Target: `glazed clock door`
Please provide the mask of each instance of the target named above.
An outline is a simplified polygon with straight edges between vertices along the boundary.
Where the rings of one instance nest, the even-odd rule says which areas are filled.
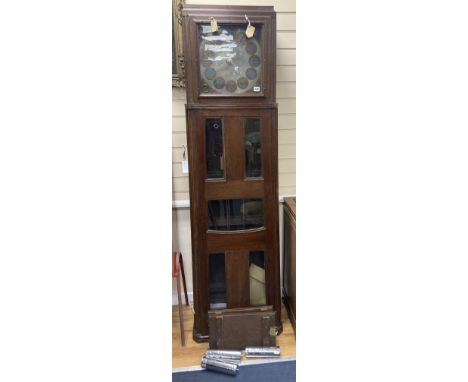
[[[278,241],[278,211],[275,109],[200,110],[190,111],[189,140],[192,144],[189,149],[192,172],[190,176],[195,185],[191,190],[195,196],[196,218],[192,217],[192,228],[195,232],[193,245],[196,253],[195,266],[199,275],[208,275],[195,280],[204,292],[198,296],[203,316],[211,309],[234,308],[267,305],[279,306],[280,300],[274,288],[279,288]],[[201,322],[206,322],[202,316]]]
[[[184,7],[183,15],[184,45],[185,56],[191,59],[186,61],[185,66],[187,77],[191,79],[187,83],[187,103],[219,104],[235,104],[240,101],[250,104],[275,103],[276,31],[276,16],[272,7],[249,7],[231,6],[227,7],[211,6],[207,9],[196,5],[189,5]],[[252,35],[246,35],[247,24],[246,17],[255,29]],[[217,21],[218,30],[212,29],[211,22],[213,18]]]
[[[217,32],[212,32],[209,24],[198,24],[199,48],[198,55],[201,95],[262,95],[262,64],[263,56],[261,40],[262,26],[257,26],[253,37],[247,38],[245,32],[245,25],[239,25],[221,24]]]

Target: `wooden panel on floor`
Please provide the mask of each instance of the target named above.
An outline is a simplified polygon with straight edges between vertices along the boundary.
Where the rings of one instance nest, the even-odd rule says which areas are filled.
[[[179,321],[177,305],[174,304],[172,316],[172,367],[175,368],[193,366],[199,366],[202,357],[204,353],[208,348],[208,343],[197,343],[192,339],[193,317],[193,312],[191,307],[185,306],[183,308],[185,335],[187,345],[184,347],[181,346]],[[296,346],[295,335],[291,323],[288,318],[284,305],[282,305],[281,313],[282,313],[283,330],[282,334],[277,337],[277,345],[280,346],[282,357],[296,356]]]

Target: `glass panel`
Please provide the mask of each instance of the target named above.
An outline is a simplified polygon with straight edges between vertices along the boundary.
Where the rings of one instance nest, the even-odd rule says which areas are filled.
[[[213,253],[209,255],[209,301],[210,309],[222,309],[227,307],[226,292],[226,283],[225,262],[225,258],[224,253]]]
[[[266,305],[265,273],[264,252],[262,251],[251,251],[250,254],[249,279],[250,283],[250,305],[254,306],[257,305]]]
[[[231,199],[229,200],[212,200],[208,201],[208,229],[213,230],[227,231],[228,230],[243,230],[263,227],[264,214],[263,207],[263,199]]]
[[[222,125],[222,120],[218,118],[213,119],[206,119],[205,124],[205,137],[207,174],[207,178],[223,178],[224,176],[223,140]]]
[[[262,66],[261,33],[262,29],[261,25],[256,25],[253,38],[247,38],[245,34],[246,24],[238,25],[219,25],[219,30],[213,33],[209,24],[199,24],[199,53],[200,71],[201,93],[232,95],[247,93],[261,94],[261,74]]]
[[[245,118],[245,153],[246,177],[259,177],[262,175],[261,152],[261,143],[260,120],[259,118]]]

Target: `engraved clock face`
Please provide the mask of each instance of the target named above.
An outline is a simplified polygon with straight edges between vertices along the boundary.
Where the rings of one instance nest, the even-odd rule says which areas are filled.
[[[246,26],[226,25],[220,25],[218,32],[212,33],[210,25],[199,25],[199,54],[201,87],[202,93],[229,95],[237,95],[245,93],[261,94],[261,80],[262,58],[260,35],[261,28],[257,27],[252,38],[247,38],[245,34]]]

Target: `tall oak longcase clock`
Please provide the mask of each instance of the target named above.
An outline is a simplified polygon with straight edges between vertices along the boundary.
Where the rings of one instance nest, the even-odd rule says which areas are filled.
[[[187,94],[186,115],[189,165],[190,203],[195,321],[192,335],[198,343],[209,339],[208,323],[208,310],[272,305],[276,312],[276,329],[282,332],[279,265],[277,109],[275,90],[276,80],[276,16],[273,7],[193,5],[185,5],[183,11],[183,42],[185,62]],[[247,37],[245,32],[249,22],[255,29],[253,36]],[[217,30],[210,25],[214,19],[217,23]]]

